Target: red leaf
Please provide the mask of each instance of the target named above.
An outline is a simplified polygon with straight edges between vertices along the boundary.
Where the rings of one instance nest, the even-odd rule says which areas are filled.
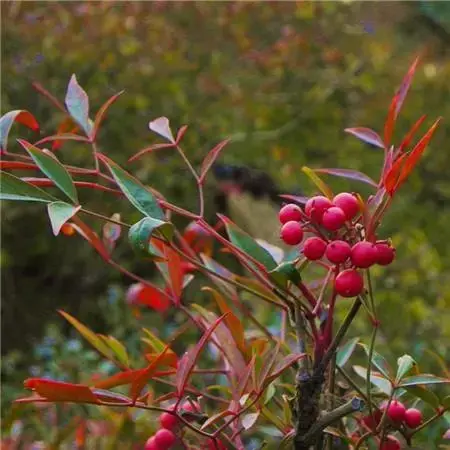
[[[396,105],[398,100],[396,96],[394,96],[390,106],[384,128],[384,138],[385,148],[389,148],[394,127],[396,119],[395,114],[396,109]]]
[[[300,359],[306,356],[305,354],[291,354],[284,357],[276,366],[271,373],[265,380],[265,388],[269,384],[275,379],[279,377],[284,371],[294,363]]]
[[[8,161],[0,160],[0,169],[7,169],[28,170],[38,170],[37,166],[35,164],[22,162],[18,161]]]
[[[365,142],[370,144],[384,149],[384,145],[382,140],[380,136],[374,131],[368,128],[360,127],[354,128],[346,128],[344,131],[353,135]]]
[[[34,117],[31,113],[25,110],[15,110],[7,113],[3,115],[0,119],[0,150],[7,150],[7,141],[10,129],[13,123],[16,122],[20,123],[30,128],[34,131],[38,131],[39,127],[38,123]]]
[[[225,140],[216,145],[213,149],[209,151],[209,152],[204,159],[201,167],[201,171],[199,183],[203,182],[206,176],[208,171],[212,165],[218,157],[223,148],[229,143],[230,139],[225,139]]]
[[[398,150],[398,153],[400,153],[406,149],[409,145],[416,132],[427,116],[423,115],[413,126],[403,140]]]
[[[170,306],[172,302],[169,296],[150,284],[136,283],[128,288],[127,297],[127,301],[130,305],[137,306],[145,306],[159,312],[165,312]]]
[[[78,217],[74,216],[73,221],[74,222],[72,225],[78,233],[86,239],[90,244],[100,255],[105,261],[110,262],[110,256],[103,242],[95,232]]]
[[[409,154],[403,153],[395,162],[392,166],[388,171],[384,179],[384,186],[387,192],[391,195],[393,195],[402,167],[405,161]]]
[[[323,173],[336,176],[359,181],[366,183],[375,187],[377,187],[377,183],[364,173],[355,170],[347,169],[324,168],[322,169],[312,169],[316,172]]]
[[[80,129],[79,128],[73,120],[72,118],[68,117],[66,117],[60,124],[56,132],[56,135],[65,134],[75,134],[76,136],[76,132]],[[63,142],[62,141],[64,140],[54,140],[52,146],[52,150],[57,150],[62,146]]]
[[[138,376],[142,374],[145,369],[141,369],[137,370],[132,370],[121,372],[102,380],[97,381],[93,384],[96,388],[107,389],[128,384],[130,384],[135,381]]]
[[[184,125],[178,130],[176,138],[176,144],[179,144],[184,135],[187,130],[188,126],[186,125]]]
[[[105,102],[101,107],[97,113],[94,122],[93,128],[90,137],[91,141],[95,141],[98,131],[100,125],[108,109],[117,99],[124,91],[120,91],[120,92],[114,95]]]
[[[79,141],[84,142],[89,142],[88,138],[76,134],[68,133],[64,133],[66,134],[62,134],[58,135],[59,134],[49,136],[44,138],[40,140],[33,144],[36,146],[52,141],[69,140]]]
[[[145,154],[148,153],[158,150],[166,148],[172,148],[176,145],[173,143],[159,143],[153,145],[149,147],[147,147],[141,150],[137,153],[128,159],[128,163],[136,160]]]

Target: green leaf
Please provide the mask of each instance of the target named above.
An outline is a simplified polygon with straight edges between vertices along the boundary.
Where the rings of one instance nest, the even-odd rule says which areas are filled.
[[[305,165],[302,169],[302,170],[310,179],[325,196],[331,200],[334,196],[332,191],[330,187],[315,173],[315,171],[310,168],[306,166]]]
[[[347,362],[351,356],[358,343],[360,338],[358,337],[357,337],[350,340],[345,344],[339,348],[338,353],[337,351],[336,362],[337,366],[342,367],[344,367]]]
[[[24,181],[8,172],[0,171],[0,200],[30,201],[43,202],[48,203],[56,200],[53,196],[33,185]]]
[[[260,263],[267,269],[270,271],[276,269],[277,265],[270,253],[262,247],[249,235],[242,230],[235,224],[226,217],[222,215],[218,215],[224,223],[229,237],[232,243],[241,250],[246,253]]]
[[[391,395],[392,390],[392,386],[390,381],[382,376],[381,374],[377,373],[371,372],[370,381],[374,385],[381,391],[387,395]],[[367,379],[367,369],[361,366],[353,366],[354,372],[365,380]]]
[[[410,387],[406,387],[407,392],[412,395],[419,398],[434,408],[438,408],[440,404],[439,398],[431,391],[422,387],[414,386],[408,386]]]
[[[155,335],[149,330],[143,327],[143,331],[147,334],[150,345],[155,353],[161,353],[167,345],[162,341]]]
[[[416,364],[415,360],[409,355],[405,354],[397,360],[397,367],[398,365],[397,372],[395,382],[397,385],[405,376]]]
[[[141,182],[103,154],[97,154],[98,158],[102,160],[107,165],[119,187],[131,203],[146,216],[163,221],[166,219],[162,210],[159,206],[153,194]]]
[[[65,102],[67,109],[71,116],[83,129],[88,136],[91,134],[92,128],[92,123],[89,119],[89,102],[88,95],[78,83],[75,75],[73,74],[70,80],[65,98]]]
[[[48,213],[52,227],[53,232],[56,237],[59,233],[62,226],[78,212],[81,208],[81,206],[74,206],[68,203],[60,201],[56,201],[48,204],[47,207]]]
[[[56,158],[45,153],[45,152],[24,140],[19,139],[18,141],[30,155],[34,161],[43,173],[54,182],[57,187],[74,203],[78,203],[78,199],[76,189],[72,179],[70,175],[65,168]]]
[[[300,274],[298,270],[293,262],[284,262],[279,265],[273,270],[269,272],[272,278],[275,282],[281,286],[285,287],[289,281],[297,285],[301,282],[301,278]]]
[[[423,374],[415,376],[408,377],[403,379],[399,385],[399,387],[414,386],[420,385],[441,384],[450,383],[450,379],[442,378],[429,374]]]
[[[18,122],[23,124],[35,131],[39,131],[39,126],[33,115],[29,112],[25,110],[16,110],[5,113],[0,119],[0,150],[7,150],[7,141],[9,133],[11,127],[14,122]]]
[[[98,335],[112,351],[116,357],[119,362],[128,367],[129,365],[129,358],[125,346],[120,342],[112,336]]]
[[[157,234],[169,240],[173,238],[173,224],[149,217],[146,217],[132,226],[129,231],[128,237],[131,244],[138,253],[148,256],[155,255],[151,250],[149,241],[152,235]]]
[[[391,377],[391,370],[387,362],[384,357],[374,350],[373,349],[372,356],[372,363],[386,378],[390,379]],[[367,355],[368,357],[369,355],[369,348],[364,344],[360,344],[364,349]]]

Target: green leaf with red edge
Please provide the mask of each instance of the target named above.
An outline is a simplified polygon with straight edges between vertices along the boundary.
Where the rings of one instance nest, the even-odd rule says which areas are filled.
[[[124,92],[123,90],[115,94],[104,103],[99,110],[96,115],[90,136],[91,141],[95,141],[97,136],[98,131],[101,123],[106,113],[109,108],[119,97]]]
[[[389,365],[383,356],[376,351],[372,349],[372,359],[371,363],[388,379],[392,379],[391,378],[392,371]],[[370,351],[369,347],[364,344],[360,343],[359,345],[363,348],[367,355],[368,357],[370,352]]]
[[[314,170],[306,166],[305,165],[302,169],[302,170],[325,196],[331,200],[332,199],[334,195],[330,187],[316,174]]]
[[[347,362],[350,358],[354,351],[360,339],[359,337],[354,337],[356,338],[351,339],[348,341],[338,349],[336,357],[336,362],[337,366],[342,367],[344,367]]]
[[[63,225],[69,220],[81,209],[81,205],[75,206],[65,202],[60,201],[56,201],[48,204],[47,209],[51,224],[53,233],[56,237],[58,235]]]
[[[109,169],[119,187],[131,203],[146,216],[165,222],[165,216],[157,201],[151,191],[145,187],[142,183],[106,156],[102,154],[98,153],[97,156]]]
[[[201,352],[214,331],[225,318],[227,315],[222,315],[207,329],[197,344],[185,353],[179,362],[176,377],[176,387],[178,396],[182,396],[187,384],[192,371],[194,368]]]
[[[136,223],[129,229],[128,238],[131,245],[137,252],[148,257],[154,254],[151,250],[149,243],[151,238],[154,234],[167,239],[172,239],[174,230],[171,223],[152,218],[153,217],[145,217],[145,218]]]
[[[314,172],[326,174],[344,178],[358,181],[363,182],[377,188],[378,184],[374,180],[367,175],[361,172],[354,170],[348,169],[326,168],[322,168],[318,169],[313,169]]]
[[[21,179],[7,172],[0,171],[0,200],[29,201],[49,203],[55,201],[56,199],[48,193],[33,185],[24,181]]]
[[[91,136],[92,126],[89,116],[89,102],[88,95],[78,83],[75,75],[73,74],[69,82],[65,99],[65,104],[70,115],[81,127],[85,132],[87,136]]]
[[[109,262],[111,258],[109,253],[100,237],[86,224],[78,217],[74,215],[72,226],[83,238],[87,240],[92,247],[96,250],[105,261]]]
[[[422,374],[420,375],[407,377],[402,380],[398,386],[400,387],[417,386],[435,384],[450,384],[450,379],[445,378],[437,377],[431,374]]]
[[[409,355],[405,354],[397,360],[397,372],[395,380],[395,383],[398,384],[417,364],[413,358]]]
[[[440,403],[439,398],[431,391],[422,387],[416,386],[410,386],[405,388],[409,394],[419,398],[423,401],[431,406],[436,409],[439,407]]]
[[[218,215],[224,224],[231,242],[238,248],[260,263],[269,271],[274,269],[278,266],[276,262],[267,250],[266,250],[261,246],[249,235],[241,229],[229,219],[222,215]],[[239,253],[237,256],[241,256]]]
[[[161,117],[149,122],[149,129],[153,131],[163,137],[169,141],[173,144],[177,143],[176,142],[171,131],[169,121],[167,117]]]
[[[400,153],[404,151],[409,145],[413,138],[415,134],[425,119],[427,115],[422,115],[412,127],[404,138],[399,147],[398,152]]]
[[[31,113],[25,110],[15,110],[5,113],[0,119],[0,150],[4,151],[7,150],[7,143],[8,137],[12,124],[15,122],[21,123],[34,131],[39,131],[39,124]]]
[[[371,371],[370,375],[370,379],[371,383],[379,389],[379,390],[387,395],[391,395],[392,389],[392,383],[381,374],[377,372]],[[365,380],[367,379],[367,369],[361,366],[352,366],[355,373]]]
[[[222,150],[230,141],[230,139],[225,139],[218,144],[211,150],[208,153],[205,157],[202,163],[200,177],[200,182],[203,182],[209,170],[219,156]]]
[[[368,128],[360,127],[354,128],[346,128],[344,131],[356,137],[365,142],[378,147],[384,149],[384,144],[380,136],[374,131]]]
[[[269,376],[266,379],[264,384],[266,386],[281,375],[286,370],[296,362],[306,356],[306,354],[291,354],[282,358],[282,360],[276,364]]]

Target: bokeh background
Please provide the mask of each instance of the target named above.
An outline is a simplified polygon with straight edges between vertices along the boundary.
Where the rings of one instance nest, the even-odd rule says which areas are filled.
[[[148,121],[160,116],[169,116],[174,129],[189,124],[184,146],[193,163],[200,163],[207,150],[226,137],[233,139],[220,160],[226,164],[237,164],[265,171],[282,190],[312,194],[314,190],[300,170],[302,166],[354,168],[378,178],[382,154],[343,132],[347,126],[365,126],[381,130],[389,102],[406,70],[417,55],[423,57],[395,133],[400,138],[423,113],[428,115],[427,125],[440,115],[444,119],[418,169],[401,191],[383,226],[383,234],[392,237],[398,256],[397,264],[375,274],[382,334],[378,349],[393,360],[407,351],[420,362],[422,370],[442,374],[449,360],[450,322],[450,149],[450,2],[118,2],[1,2],[2,63],[1,112],[26,108],[38,118],[44,135],[54,134],[63,117],[31,84],[37,81],[62,101],[72,72],[88,93],[93,112],[116,91],[126,91],[109,112],[100,137],[100,149],[122,165],[136,151],[157,141],[147,128]],[[131,282],[112,270],[78,238],[53,237],[46,216],[38,205],[6,204],[2,208],[1,280],[2,284],[2,409],[21,391],[21,381],[25,376],[48,374],[74,379],[81,369],[108,370],[66,326],[55,310],[63,308],[97,331],[124,338],[131,347],[137,343],[136,320],[124,303],[124,292]],[[177,158],[162,152],[129,166],[139,177],[166,194],[173,203],[195,207],[195,187]],[[66,143],[59,152],[65,163],[90,164],[90,154],[77,143]],[[88,194],[91,209],[110,213],[117,212],[113,200],[103,194]],[[208,213],[212,218],[219,207],[214,200],[219,186],[211,179],[207,188]],[[136,272],[152,277],[152,270],[121,249],[121,255]],[[366,187],[329,179],[336,189],[360,189],[364,195]],[[10,135],[10,146],[18,135],[37,138],[16,125]],[[146,312],[145,319],[149,325],[161,323],[157,313]],[[159,327],[168,332],[177,323],[168,317]],[[355,333],[367,337],[367,324],[361,320]],[[251,209],[247,217],[231,217],[240,223],[252,216]]]

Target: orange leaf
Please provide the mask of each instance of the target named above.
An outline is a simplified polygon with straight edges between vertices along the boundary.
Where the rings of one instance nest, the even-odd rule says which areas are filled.
[[[95,232],[78,217],[73,218],[74,225],[73,225],[77,232],[85,238],[95,249],[105,261],[110,262],[110,256],[102,240]]]

